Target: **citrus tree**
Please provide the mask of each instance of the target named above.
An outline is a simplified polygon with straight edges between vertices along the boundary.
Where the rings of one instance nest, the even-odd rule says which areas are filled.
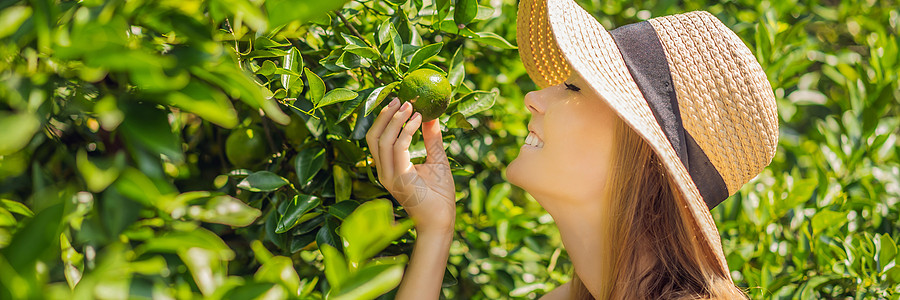
[[[499,93],[495,90],[477,90],[472,82],[465,83],[466,65],[478,48],[515,49],[505,38],[476,28],[495,11],[474,1],[307,1],[303,0],[125,1],[39,1],[4,1],[0,6],[0,75],[0,129],[5,133],[0,148],[0,249],[0,298],[94,298],[169,297],[373,298],[392,290],[400,281],[410,241],[410,223],[373,176],[372,160],[360,142],[385,99],[398,95],[398,84],[411,73],[426,70],[444,78],[444,113],[431,111],[448,130],[472,129],[469,119],[492,106]],[[417,143],[412,150],[414,159],[422,160],[425,148]],[[471,174],[454,161],[455,174]]]
[[[521,99],[534,88],[514,48],[516,0],[268,0],[181,0],[177,1],[31,0],[0,3],[0,298],[388,298],[401,277],[415,234],[404,212],[379,184],[362,136],[387,98],[402,97],[400,83],[414,72],[434,72],[448,79],[450,95],[446,112],[438,116],[457,187],[457,223],[442,293],[447,299],[536,298],[571,279],[571,264],[549,215],[522,190],[507,183],[503,173],[525,139],[529,117]],[[713,211],[734,281],[752,298],[897,298],[900,293],[897,242],[900,225],[900,60],[900,20],[896,1],[578,1],[607,28],[692,10],[708,10],[733,29],[754,52],[776,91],[781,131],[776,157],[765,171]],[[424,160],[425,150],[417,135],[410,150],[415,164]]]

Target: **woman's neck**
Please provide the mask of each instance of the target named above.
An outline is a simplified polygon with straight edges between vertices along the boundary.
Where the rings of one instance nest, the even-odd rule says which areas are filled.
[[[575,268],[576,273],[590,292],[596,296],[601,294],[601,287],[605,274],[613,274],[610,269],[612,264],[612,254],[602,250],[609,249],[611,240],[607,214],[608,210],[603,207],[601,199],[594,198],[589,201],[576,202],[553,200],[544,206],[554,219],[560,232],[561,239]]]

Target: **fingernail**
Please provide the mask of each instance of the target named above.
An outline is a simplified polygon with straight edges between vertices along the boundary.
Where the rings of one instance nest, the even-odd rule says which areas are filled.
[[[401,111],[405,111],[409,109],[410,106],[409,102],[405,102],[401,107],[400,109]]]
[[[396,106],[399,101],[398,98],[394,98],[389,104],[389,107],[393,107],[392,108]]]
[[[412,117],[411,119],[415,119],[419,117],[420,117],[420,113],[416,112],[415,112]]]

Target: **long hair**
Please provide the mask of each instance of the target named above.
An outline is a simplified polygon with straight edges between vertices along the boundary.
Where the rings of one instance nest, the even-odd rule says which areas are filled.
[[[611,228],[609,248],[596,250],[609,255],[606,262],[612,266],[599,284],[601,299],[733,299],[746,297],[722,271],[717,271],[715,256],[699,244],[695,234],[699,229],[686,207],[679,205],[681,195],[677,193],[673,182],[665,176],[665,171],[658,158],[647,143],[620,118],[616,124],[614,160],[607,186],[610,215]],[[572,299],[594,299],[581,280],[575,274],[571,283]]]

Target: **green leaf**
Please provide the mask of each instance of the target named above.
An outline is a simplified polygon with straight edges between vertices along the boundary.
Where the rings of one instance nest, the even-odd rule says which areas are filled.
[[[377,32],[375,36],[379,49],[384,44],[391,41],[390,29],[392,24],[390,19],[386,19],[377,26]],[[383,57],[386,59],[389,57]]]
[[[490,7],[486,6],[478,5],[475,20],[486,20],[490,18],[494,13],[494,9]]]
[[[0,227],[11,227],[16,226],[17,222],[15,218],[9,211],[4,208],[0,207]]]
[[[357,93],[351,90],[344,88],[337,88],[332,90],[325,94],[321,101],[317,102],[313,102],[316,108],[322,107],[333,104],[354,99],[357,97]]]
[[[205,222],[222,224],[239,227],[244,227],[251,224],[261,215],[261,211],[255,208],[249,206],[240,200],[227,195],[220,195],[212,198],[207,202],[202,210],[200,210],[198,215],[192,216]]]
[[[347,171],[340,165],[334,165],[332,169],[334,186],[336,198],[335,201],[340,202],[345,200],[349,200],[351,192],[352,184],[352,180],[348,171]]]
[[[824,211],[820,211],[813,216],[811,220],[811,224],[813,229],[813,236],[817,236],[824,230],[831,228],[839,227],[848,221],[847,216],[848,212],[839,212],[827,210],[822,210]]]
[[[345,200],[332,205],[328,209],[328,213],[335,217],[342,220],[349,216],[349,215],[361,204],[357,202],[352,200]]]
[[[293,21],[297,21],[303,23],[310,21],[317,18],[325,17],[327,12],[341,8],[348,0],[312,1],[300,0],[269,0],[265,2],[265,7],[271,27],[273,28]]]
[[[896,259],[897,253],[897,245],[895,241],[891,238],[889,234],[882,234],[879,241],[880,245],[880,249],[878,255],[879,263],[881,266],[883,271],[885,270],[885,266],[889,264],[892,261]]]
[[[197,286],[204,296],[210,296],[222,285],[227,274],[225,270],[226,266],[222,258],[213,251],[197,247],[178,249],[177,254],[188,268]]]
[[[301,76],[300,74],[304,68],[304,65],[302,57],[300,53],[296,48],[292,47],[284,57],[282,69],[289,72],[285,74],[281,74],[281,79],[282,87],[290,94],[296,82],[303,82],[298,80]]]
[[[312,195],[299,194],[301,195],[295,195],[293,199],[289,201],[283,214],[281,214],[275,229],[275,233],[283,233],[293,228],[300,223],[301,216],[302,216],[314,208],[319,206],[322,202],[320,198]]]
[[[348,117],[355,112],[359,113],[357,109],[358,109],[363,102],[374,89],[375,88],[369,88],[357,92],[357,96],[352,100],[348,101],[341,105],[341,112],[336,123],[340,123],[344,121]]]
[[[316,235],[316,242],[320,249],[325,245],[329,245],[335,248],[341,247],[340,236],[335,232],[336,228],[340,225],[336,219],[332,217],[326,216],[325,221],[320,229]]]
[[[246,55],[241,58],[245,59],[271,58],[283,57],[289,53],[284,50],[273,48],[269,49],[253,50]]]
[[[355,54],[368,59],[375,60],[381,57],[381,54],[375,49],[367,46],[347,45],[342,49],[348,52]]]
[[[477,15],[478,9],[478,5],[477,0],[457,0],[454,7],[454,20],[456,24],[465,25],[469,24]]]
[[[414,54],[410,62],[408,70],[410,71],[415,70],[422,66],[426,61],[428,59],[438,54],[442,50],[443,43],[437,43],[425,46],[417,50]]]
[[[192,248],[198,248],[208,250],[217,257],[222,260],[230,260],[234,258],[234,253],[218,235],[202,227],[198,227],[188,231],[171,231],[164,234],[162,236],[153,238],[147,241],[134,251],[140,254],[151,252],[175,253]]]
[[[461,84],[465,77],[465,58],[463,54],[464,47],[458,47],[451,60],[449,64],[448,79],[451,86],[456,87]]]
[[[0,132],[3,132],[3,140],[0,144],[0,156],[10,155],[25,147],[31,140],[34,135],[40,128],[41,123],[36,115],[29,113],[18,113],[14,114],[3,111],[0,111]]]
[[[376,264],[368,265],[357,272],[350,278],[343,282],[339,291],[332,299],[338,300],[361,299],[374,299],[385,293],[389,292],[399,285],[403,276],[406,259],[402,259],[390,264]]]
[[[139,143],[151,151],[164,155],[177,162],[183,161],[183,153],[179,139],[172,130],[168,121],[168,110],[162,110],[150,105],[146,104],[131,103],[126,110],[126,117],[120,127],[125,134],[126,140],[131,139]]]
[[[454,112],[448,120],[446,124],[448,128],[459,128],[467,130],[473,129],[472,124],[468,122],[468,121],[464,115],[458,112]]]
[[[32,14],[32,8],[28,6],[12,6],[0,11],[0,38],[4,38],[16,32],[20,27]]]
[[[393,55],[394,69],[399,70],[399,66],[401,62],[403,45],[402,40],[400,36],[393,25],[394,24],[388,24],[389,28],[389,35],[391,43],[391,50],[390,50]]]
[[[118,152],[113,158],[99,159],[89,159],[87,153],[84,149],[79,149],[76,158],[76,165],[79,172],[87,185],[88,189],[93,192],[100,192],[104,190],[118,178],[126,163],[125,152]]]
[[[263,49],[290,46],[290,43],[279,43],[265,36],[260,36],[255,39],[255,43],[253,47],[255,49]]]
[[[407,232],[412,226],[411,220],[405,220],[399,223],[394,222],[392,207],[389,201],[382,199],[376,199],[364,203],[345,219],[340,228],[340,234],[345,240],[345,251],[348,261],[353,265],[360,266],[367,259],[373,256],[382,250],[395,240]]]
[[[268,18],[265,16],[260,8],[247,0],[221,0],[217,1],[212,1],[211,3],[217,4],[225,10],[230,11],[232,15],[240,15],[243,22],[249,27],[256,31],[262,32],[266,31],[268,24]]]
[[[291,258],[283,256],[274,256],[261,266],[258,271],[254,274],[254,280],[260,282],[267,282],[276,283],[282,285],[288,292],[294,296],[299,296],[300,288],[300,280],[299,276],[294,268]]]
[[[249,282],[233,288],[227,291],[222,299],[282,299],[287,298],[282,287],[274,283],[266,282]]]
[[[31,209],[30,209],[22,203],[16,201],[5,199],[0,200],[0,204],[4,207],[9,211],[29,218],[34,217],[34,214]]]
[[[478,34],[468,28],[459,28],[457,23],[451,20],[445,20],[434,26],[438,30],[469,38],[477,38]]]
[[[457,107],[458,112],[462,114],[463,116],[468,117],[493,107],[498,92],[477,91],[468,94],[460,100],[460,102]]]
[[[488,45],[497,47],[503,49],[516,49],[518,48],[505,39],[494,33],[490,32],[477,32],[478,37],[473,38],[474,41]]]
[[[272,75],[277,67],[273,61],[269,60],[265,60],[258,70],[254,73],[266,76]]]
[[[393,82],[384,86],[375,89],[367,98],[364,105],[364,109],[365,111],[364,116],[368,116],[393,90],[401,82]]]
[[[274,173],[267,171],[260,171],[251,174],[238,183],[237,187],[254,192],[269,192],[274,191],[283,186],[289,184],[288,180]]]
[[[237,113],[234,108],[231,101],[223,92],[197,80],[191,80],[185,87],[179,90],[168,93],[165,103],[195,114],[204,119],[225,128],[232,128],[237,125],[238,121]],[[268,61],[272,67],[275,65]],[[264,67],[268,65],[264,63]]]
[[[326,278],[331,286],[332,290],[340,290],[342,284],[349,276],[349,268],[342,254],[333,246],[326,244],[322,244],[319,248],[323,255],[324,259],[325,272]]]
[[[325,149],[318,147],[308,147],[299,152],[295,160],[295,170],[298,180],[299,187],[306,186],[312,181],[313,177],[322,167],[325,161]]]
[[[308,82],[309,89],[307,92],[307,99],[314,104],[319,103],[323,96],[325,91],[325,87],[324,83],[320,77],[313,72],[307,68],[304,68],[306,77]]]

